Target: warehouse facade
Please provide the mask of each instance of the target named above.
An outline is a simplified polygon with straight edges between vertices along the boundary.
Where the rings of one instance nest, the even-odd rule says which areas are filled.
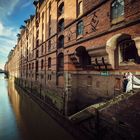
[[[122,76],[124,72],[132,71],[135,75],[139,75],[140,63],[140,8],[140,0],[70,0],[40,0],[38,1],[34,1],[34,5],[36,9],[35,15],[31,15],[29,19],[25,21],[25,26],[21,26],[21,31],[18,35],[18,39],[17,44],[6,64],[6,68],[10,75],[18,79],[20,84],[33,92],[39,93],[40,98],[48,102],[57,108],[58,110],[66,115],[71,114],[89,105],[109,99],[122,91]]]

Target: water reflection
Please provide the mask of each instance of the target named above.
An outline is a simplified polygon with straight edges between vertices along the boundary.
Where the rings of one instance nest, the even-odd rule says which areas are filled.
[[[67,139],[68,140],[73,140],[72,136],[68,133],[62,128],[51,118],[45,112],[41,110],[39,106],[30,98],[24,94],[20,94],[15,90],[14,85],[12,80],[7,81],[7,82],[4,80],[0,80],[0,92],[1,90],[0,94],[0,140],[27,140],[56,140],[58,139],[63,140]],[[7,91],[7,87],[8,89],[8,94]],[[8,86],[7,84],[8,81]]]
[[[12,108],[11,104],[10,104],[7,92],[7,83],[4,79],[4,75],[2,74],[0,74],[0,140],[19,140],[20,134],[20,132],[18,130],[17,124],[16,122],[15,115]]]

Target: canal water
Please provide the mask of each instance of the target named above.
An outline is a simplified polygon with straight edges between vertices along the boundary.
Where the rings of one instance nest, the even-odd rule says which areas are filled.
[[[0,140],[74,140],[74,138],[59,125],[45,112],[30,98],[28,96],[21,94],[18,93],[14,87],[14,84],[12,80],[8,80],[4,79],[4,74],[0,74]]]

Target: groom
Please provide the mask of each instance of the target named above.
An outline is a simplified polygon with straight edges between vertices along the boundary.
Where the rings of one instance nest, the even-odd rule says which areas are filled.
[[[128,82],[129,72],[128,73],[124,73],[123,78],[123,92],[126,92],[126,90]]]

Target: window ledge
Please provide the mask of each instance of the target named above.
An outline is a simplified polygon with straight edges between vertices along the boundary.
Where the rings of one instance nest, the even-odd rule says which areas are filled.
[[[81,34],[77,36],[77,40],[81,39],[82,37],[83,39],[83,34]]]
[[[124,16],[119,16],[121,17],[116,18],[111,21],[111,24],[114,25],[119,23],[123,21],[124,21],[125,17],[124,19]]]
[[[136,65],[138,64],[134,62],[121,62],[120,61],[119,66],[124,66],[128,65],[130,66],[133,65],[131,66]]]

